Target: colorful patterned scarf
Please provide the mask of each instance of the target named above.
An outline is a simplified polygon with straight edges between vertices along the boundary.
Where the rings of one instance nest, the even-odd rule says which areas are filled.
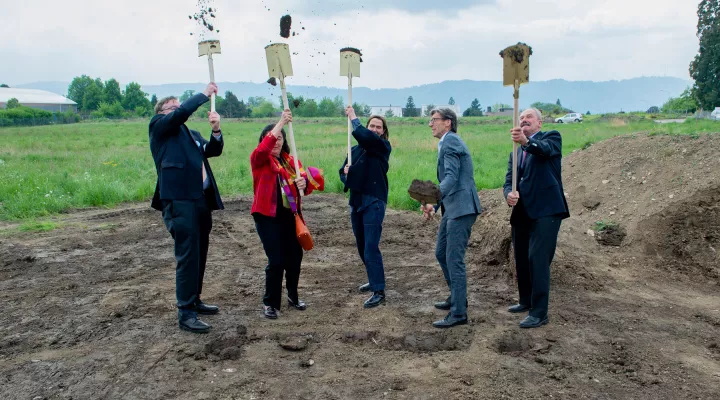
[[[291,209],[294,213],[298,213],[298,209],[296,200],[297,196],[297,191],[294,185],[296,179],[298,175],[295,170],[291,156],[285,152],[281,152],[280,158],[271,157],[273,168],[278,174],[278,178],[282,189],[283,207]],[[300,169],[300,176],[305,175],[308,183],[316,190],[321,189],[322,184],[317,182],[311,174],[307,174],[301,166]]]

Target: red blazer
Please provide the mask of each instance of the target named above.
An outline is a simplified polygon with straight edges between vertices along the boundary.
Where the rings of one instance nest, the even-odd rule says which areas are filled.
[[[278,172],[271,161],[272,156],[271,152],[277,142],[277,138],[271,134],[264,137],[257,147],[251,154],[250,161],[253,179],[254,198],[251,210],[251,214],[256,212],[263,215],[271,217],[276,217],[277,201]],[[299,208],[301,204],[296,185],[292,184],[290,188]],[[312,185],[306,185],[305,194],[310,194],[313,190]],[[307,175],[303,171],[302,176],[307,179]],[[295,163],[291,155],[291,163]]]

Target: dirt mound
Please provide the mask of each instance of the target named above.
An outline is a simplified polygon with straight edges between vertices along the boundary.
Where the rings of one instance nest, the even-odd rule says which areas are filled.
[[[576,252],[583,249],[592,253],[598,249],[588,243],[590,230],[596,225],[619,226],[626,231],[627,236],[621,241],[617,235],[600,234],[600,240],[612,239],[610,244],[621,247],[602,258],[593,269],[602,270],[609,264],[637,264],[638,257],[651,257],[647,262],[666,270],[674,270],[691,279],[718,278],[718,220],[720,170],[714,168],[719,140],[716,134],[692,136],[657,136],[640,133],[615,138],[594,144],[585,150],[575,151],[564,159],[564,181],[572,216],[563,225],[567,241],[558,248],[563,249],[569,246]]]
[[[686,201],[666,213],[657,214],[639,224],[639,230],[647,232],[656,232],[659,234],[651,235],[642,242],[646,254],[655,258],[658,266],[662,267],[699,280],[711,279],[720,281],[720,186],[716,186],[697,192]]]
[[[713,168],[719,142],[717,135],[681,136],[656,136],[641,133],[609,139],[565,156],[563,163],[564,187],[570,208],[571,217],[563,221],[552,269],[552,284],[598,291],[611,282],[614,268],[644,264],[638,258],[650,257],[647,262],[662,269],[702,281],[707,279],[720,280],[718,251],[720,247],[720,169]],[[515,275],[510,236],[509,216],[511,211],[499,190],[480,191],[483,213],[474,227],[468,255],[478,269],[468,273],[478,277],[505,277],[511,285]]]

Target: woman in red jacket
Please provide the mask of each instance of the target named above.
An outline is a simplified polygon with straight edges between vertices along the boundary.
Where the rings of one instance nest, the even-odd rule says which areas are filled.
[[[300,175],[296,174],[294,160],[290,154],[283,126],[292,121],[292,113],[286,108],[277,124],[266,126],[261,133],[258,147],[251,153],[250,160],[253,178],[254,197],[251,212],[254,219],[257,231],[269,261],[265,269],[266,281],[263,312],[267,318],[276,319],[281,303],[283,273],[285,273],[288,304],[298,310],[306,310],[306,304],[298,298],[298,285],[303,251],[297,239],[294,212],[300,212],[301,200],[298,191],[303,189],[307,195],[316,189],[323,190],[323,181],[319,173],[309,178],[300,164]]]

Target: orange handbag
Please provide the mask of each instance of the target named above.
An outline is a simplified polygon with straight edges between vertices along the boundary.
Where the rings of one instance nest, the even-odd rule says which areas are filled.
[[[298,241],[302,248],[306,251],[313,249],[314,245],[313,240],[307,227],[303,220],[298,213],[295,213],[296,234]]]

